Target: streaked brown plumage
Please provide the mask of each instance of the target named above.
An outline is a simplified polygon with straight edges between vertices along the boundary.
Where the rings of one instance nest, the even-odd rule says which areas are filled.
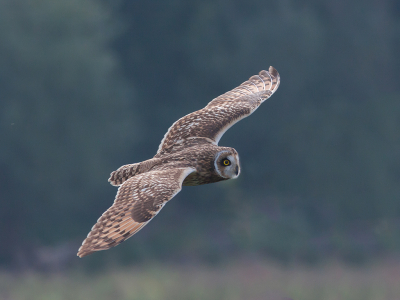
[[[110,174],[109,182],[113,185],[119,187],[114,203],[97,221],[78,251],[78,256],[83,257],[96,251],[105,250],[117,245],[129,238],[143,227],[160,211],[162,207],[180,191],[183,185],[198,185],[236,178],[240,173],[240,166],[238,153],[232,148],[218,146],[218,142],[224,133],[234,124],[252,113],[277,90],[280,82],[279,73],[271,66],[268,71],[262,71],[234,89],[214,99],[204,108],[189,114],[176,121],[169,129],[162,140],[157,153],[153,158],[139,163],[125,165]]]

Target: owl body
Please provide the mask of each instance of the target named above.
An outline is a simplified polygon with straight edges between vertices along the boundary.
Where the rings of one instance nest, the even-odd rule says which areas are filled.
[[[240,167],[238,152],[233,148],[216,146],[211,144],[212,145],[197,145],[164,157],[162,158],[167,166],[173,165],[171,166],[177,165],[180,167],[192,167],[195,171],[188,175],[184,180],[182,184],[184,186],[192,186],[212,183],[235,178],[240,174]],[[223,162],[224,159],[229,161],[229,165],[224,165]],[[227,169],[231,170],[229,173]]]
[[[182,186],[191,186],[212,183],[237,177],[240,172],[240,166],[238,153],[235,149],[228,147],[223,147],[212,145],[198,144],[191,147],[183,149],[179,151],[175,151],[171,154],[158,154],[152,159],[136,164],[123,166],[119,169],[111,174],[110,181],[113,185],[119,185],[134,176],[151,171],[158,171],[179,168],[185,168],[189,167],[196,170],[184,179]],[[220,162],[227,157],[230,156],[230,166],[225,166]],[[232,175],[225,174],[225,169],[229,167],[235,169]],[[118,177],[118,184],[115,183]]]
[[[181,190],[182,186],[191,186],[212,183],[237,178],[240,173],[239,155],[234,148],[217,146],[222,136],[232,125],[251,114],[267,99],[277,90],[280,82],[280,76],[274,68],[270,66],[269,71],[262,71],[257,75],[253,76],[236,88],[214,99],[204,108],[187,115],[172,124],[162,140],[156,155],[152,158],[142,162],[122,166],[110,174],[109,182],[113,185],[119,187],[114,203],[98,220],[91,230],[78,251],[78,256],[82,257],[97,251],[108,249],[121,243],[136,233],[155,217],[166,203],[171,199]]]

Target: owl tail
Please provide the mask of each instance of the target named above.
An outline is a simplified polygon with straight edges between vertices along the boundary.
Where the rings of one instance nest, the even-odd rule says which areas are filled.
[[[160,159],[156,158],[154,158],[139,163],[124,165],[119,168],[115,171],[114,171],[110,174],[110,178],[108,180],[112,186],[119,186],[127,180],[132,177],[139,174],[144,173],[148,171],[153,167],[159,163],[160,163]]]

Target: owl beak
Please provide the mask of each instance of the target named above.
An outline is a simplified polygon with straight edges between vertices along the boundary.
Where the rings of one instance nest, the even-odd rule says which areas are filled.
[[[235,171],[236,176],[238,176],[239,172],[239,168],[240,167],[236,166]]]

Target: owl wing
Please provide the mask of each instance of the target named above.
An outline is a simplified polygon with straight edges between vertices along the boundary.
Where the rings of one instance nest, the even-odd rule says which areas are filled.
[[[78,256],[83,257],[97,251],[108,249],[121,243],[133,235],[146,225],[161,210],[163,206],[181,190],[184,179],[196,169],[188,167],[156,171],[152,171],[134,176],[123,183],[119,188],[114,203],[98,220],[82,244],[78,251]]]
[[[204,108],[189,114],[176,121],[169,129],[162,140],[157,153],[167,151],[177,145],[182,144],[183,141],[193,138],[206,138],[210,142],[217,145],[223,134],[235,123],[248,116],[253,112],[278,89],[280,82],[280,77],[278,72],[271,66],[268,71],[263,70],[257,75],[252,76],[249,80],[244,82],[239,86],[232,90],[214,99]]]

